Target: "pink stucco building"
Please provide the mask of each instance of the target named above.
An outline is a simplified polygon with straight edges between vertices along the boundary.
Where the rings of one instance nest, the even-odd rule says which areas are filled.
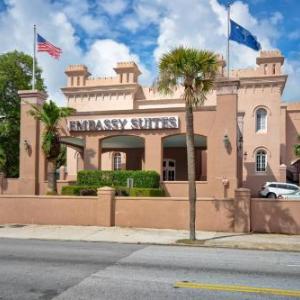
[[[76,109],[76,113],[68,119],[62,130],[63,140],[67,145],[67,172],[61,174],[60,186],[76,180],[77,172],[83,169],[96,169],[109,170],[116,169],[145,170],[156,170],[161,176],[161,184],[170,196],[187,196],[187,171],[185,137],[185,104],[181,97],[182,91],[181,86],[171,95],[162,95],[153,87],[144,87],[139,84],[140,70],[134,62],[117,63],[115,77],[93,78],[85,65],[71,65],[66,70],[67,84],[62,90],[66,98],[66,104]],[[290,178],[298,181],[297,169],[294,165],[293,145],[297,142],[300,124],[300,103],[286,104],[281,97],[288,76],[282,73],[284,58],[279,51],[262,51],[257,58],[257,67],[253,69],[232,70],[229,80],[224,75],[225,64],[220,56],[219,76],[216,80],[214,90],[208,95],[205,104],[195,109],[194,116],[196,159],[197,195],[205,197],[233,197],[235,189],[239,187],[249,187],[254,196],[266,181],[286,181],[287,171]],[[42,103],[46,97],[38,92],[23,91],[19,93],[22,99],[21,136],[21,153],[20,178],[15,181],[8,179],[2,193],[11,193],[11,189],[16,189],[21,193],[44,193],[46,184],[46,165],[40,145],[40,124],[28,115],[29,103]],[[31,146],[31,153],[25,149],[25,139]]]

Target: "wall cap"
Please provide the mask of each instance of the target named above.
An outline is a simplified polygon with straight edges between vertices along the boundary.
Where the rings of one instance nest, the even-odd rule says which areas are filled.
[[[105,187],[98,188],[97,191],[99,193],[106,192],[110,191],[108,192],[113,192],[116,190],[114,188],[107,186],[103,186]]]
[[[249,192],[250,194],[250,189],[246,188],[237,188],[239,189],[235,189],[235,192]]]

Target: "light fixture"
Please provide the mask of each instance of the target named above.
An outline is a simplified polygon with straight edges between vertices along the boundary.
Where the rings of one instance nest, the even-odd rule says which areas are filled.
[[[246,150],[243,155],[244,155],[244,160],[248,159],[247,158],[247,156],[248,154]]]
[[[243,147],[243,136],[241,135],[238,140],[238,150],[241,151]]]
[[[230,142],[228,134],[225,133],[223,138],[223,142],[226,149],[230,146]]]
[[[28,141],[25,139],[24,138],[24,143],[23,141],[24,145],[25,151],[28,153],[30,149],[30,145]]]

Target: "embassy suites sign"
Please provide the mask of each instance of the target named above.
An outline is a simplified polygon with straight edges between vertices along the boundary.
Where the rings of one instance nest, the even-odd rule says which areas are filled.
[[[69,120],[68,125],[70,131],[102,131],[125,130],[137,130],[170,129],[174,129],[179,128],[179,120],[178,116],[162,116],[156,117],[150,117],[128,118],[109,118],[105,119],[85,120]]]

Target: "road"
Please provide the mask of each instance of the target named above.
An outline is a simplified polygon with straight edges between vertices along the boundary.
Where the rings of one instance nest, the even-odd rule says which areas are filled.
[[[300,254],[289,252],[253,251],[174,246],[162,246],[104,243],[51,241],[0,239],[0,299],[73,299],[198,299],[300,299]]]

